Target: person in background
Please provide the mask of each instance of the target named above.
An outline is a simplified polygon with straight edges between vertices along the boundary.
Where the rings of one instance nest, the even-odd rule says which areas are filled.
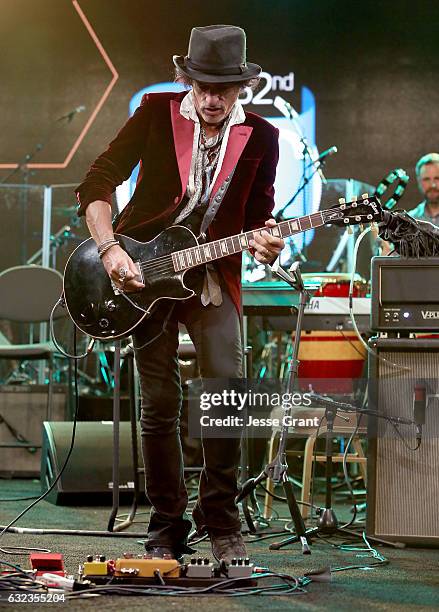
[[[435,225],[439,226],[439,153],[429,153],[420,158],[416,165],[416,175],[419,188],[424,198],[414,209],[407,211],[413,218],[429,222]]]
[[[414,208],[407,211],[410,216],[418,220],[429,222],[439,227],[439,153],[428,153],[420,158],[417,163],[415,170],[419,189],[424,199]],[[392,249],[392,244],[381,240],[381,255],[387,255],[391,253]]]

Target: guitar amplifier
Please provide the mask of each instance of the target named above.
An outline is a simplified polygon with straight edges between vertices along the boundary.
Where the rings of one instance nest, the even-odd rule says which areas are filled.
[[[368,342],[377,355],[369,358],[369,407],[384,416],[401,417],[410,421],[414,421],[414,388],[421,380],[426,389],[425,416],[420,447],[416,450],[412,450],[416,445],[414,425],[399,425],[398,430],[403,440],[384,418],[368,418],[369,439],[368,452],[367,533],[382,539],[423,546],[439,546],[439,522],[437,504],[439,492],[439,340],[373,338]]]
[[[399,332],[439,332],[439,258],[421,258],[383,257],[372,257],[371,272],[372,289],[371,330],[376,331]]]

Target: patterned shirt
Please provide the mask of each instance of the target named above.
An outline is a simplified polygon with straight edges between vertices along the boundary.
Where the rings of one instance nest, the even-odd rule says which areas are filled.
[[[192,196],[196,188],[195,183],[196,179],[195,175],[200,139],[201,125],[195,107],[192,89],[181,102],[180,113],[185,118],[194,122],[194,134],[191,165],[189,178],[186,193],[189,198]],[[226,128],[223,135],[215,172],[211,180],[207,195],[210,197],[213,186],[221,169],[225,154],[229,137],[231,126],[245,122],[245,114],[242,105],[237,100],[232,108],[226,123]]]
[[[218,134],[211,138],[205,138],[194,103],[192,90],[181,100],[180,113],[185,119],[194,121],[194,134],[190,172],[186,192],[187,199],[177,214],[173,223],[187,225],[196,234],[198,234],[205,213],[208,207],[210,196],[224,159],[231,127],[245,121],[245,114],[240,102],[236,101]],[[222,303],[222,297],[218,274],[213,264],[206,264],[201,299],[203,305],[212,304],[218,306]]]

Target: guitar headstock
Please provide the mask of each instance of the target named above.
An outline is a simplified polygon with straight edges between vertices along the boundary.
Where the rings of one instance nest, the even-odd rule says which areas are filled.
[[[368,196],[368,194],[363,194],[360,198],[354,197],[351,202],[346,202],[342,197],[339,201],[339,205],[322,211],[323,219],[325,224],[329,224],[341,226],[347,226],[372,223],[382,220],[382,208],[380,202],[376,196]]]

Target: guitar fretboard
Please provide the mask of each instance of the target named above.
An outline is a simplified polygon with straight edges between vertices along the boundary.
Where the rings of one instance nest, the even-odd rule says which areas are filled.
[[[263,230],[275,237],[285,238],[325,224],[325,221],[322,212],[318,212],[313,214],[294,219],[283,221],[270,228],[265,227],[210,242],[205,244],[174,252],[172,255],[172,259],[175,271],[180,272],[193,267],[233,254],[238,253],[251,248],[250,241],[254,240],[256,234],[260,234]]]

